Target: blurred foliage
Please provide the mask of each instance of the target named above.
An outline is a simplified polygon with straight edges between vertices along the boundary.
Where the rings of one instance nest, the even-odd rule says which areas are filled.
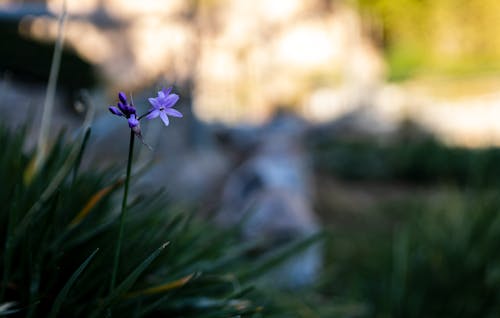
[[[500,258],[497,251],[500,247],[500,198],[498,194],[500,175],[498,164],[500,153],[499,148],[471,149],[445,146],[430,136],[405,132],[383,142],[360,138],[343,139],[323,138],[313,146],[317,172],[323,179],[332,177],[350,180],[351,186],[355,181],[372,180],[388,186],[385,191],[395,190],[403,184],[406,188],[405,196],[388,197],[372,202],[369,208],[358,215],[330,208],[322,213],[337,214],[330,226],[333,230],[327,245],[327,261],[330,265],[321,289],[324,296],[334,299],[345,298],[365,309],[355,317],[497,317],[500,313]],[[424,192],[411,189],[425,189]]]
[[[388,77],[393,80],[401,80],[421,72],[457,75],[498,72],[500,68],[500,39],[496,34],[500,26],[500,2],[493,0],[470,1],[462,0],[358,0],[357,2],[363,13],[376,23],[372,27],[381,29],[381,41],[385,49],[390,68]]]
[[[387,204],[373,209],[372,216],[377,224],[388,222],[391,226],[374,226],[360,230],[352,228],[345,229],[339,228],[329,242],[329,247],[332,269],[328,281],[333,283],[323,285],[323,292],[330,297],[344,297],[360,301],[367,309],[357,317],[497,317],[500,313],[500,259],[497,252],[500,247],[500,198],[496,192],[450,192],[436,200],[416,200]]]
[[[256,279],[312,242],[315,238],[293,242],[279,250],[261,256],[248,253],[256,248],[255,244],[238,242],[238,226],[228,230],[216,229],[174,206],[161,191],[147,194],[136,194],[131,198],[116,288],[109,293],[109,281],[118,228],[118,206],[113,195],[124,183],[113,171],[102,172],[91,170],[78,173],[80,157],[74,158],[71,153],[82,152],[85,142],[69,145],[62,136],[58,138],[42,168],[27,182],[22,180],[35,154],[23,151],[26,134],[22,128],[11,134],[0,126],[0,142],[2,149],[0,160],[0,199],[3,203],[0,207],[0,243],[2,247],[0,259],[0,315],[10,314],[15,317],[103,317],[111,313],[115,317],[309,317],[290,311],[297,303],[298,295],[288,297],[288,302],[280,302],[279,292],[270,289],[264,290],[253,287]]]
[[[412,141],[402,140],[396,140],[392,142],[378,143],[368,140],[327,140],[319,141],[314,147],[314,157],[318,171],[345,179],[362,180],[397,181],[402,181],[412,184],[428,184],[437,183],[473,187],[492,187],[500,185],[500,148],[475,149],[446,146],[431,137],[427,137]]]

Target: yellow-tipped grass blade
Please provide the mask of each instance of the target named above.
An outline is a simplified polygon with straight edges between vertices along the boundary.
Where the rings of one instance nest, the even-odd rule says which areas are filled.
[[[23,180],[25,185],[28,186],[31,182],[35,174],[36,170],[36,157],[33,157],[30,161],[25,170],[23,174]]]
[[[148,288],[127,294],[126,295],[127,298],[144,295],[149,295],[161,293],[182,287],[183,286],[189,282],[192,278],[196,276],[197,273],[193,273],[177,280],[169,282],[156,286]]]
[[[73,228],[82,222],[83,220],[89,213],[102,199],[104,197],[112,191],[124,183],[124,179],[120,179],[113,184],[102,189],[93,195],[85,205],[82,209],[70,223],[68,228]]]

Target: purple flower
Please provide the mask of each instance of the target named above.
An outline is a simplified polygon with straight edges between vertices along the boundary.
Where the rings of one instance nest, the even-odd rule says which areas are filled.
[[[127,118],[129,127],[134,130],[135,134],[140,134],[139,120],[137,119],[137,115],[135,107],[130,103],[127,100],[126,94],[120,91],[118,95],[119,101],[116,106],[118,107],[112,106],[108,108],[111,113],[118,116],[122,116]]]
[[[167,88],[169,89],[162,88],[162,90],[158,92],[158,97],[148,99],[152,107],[146,117],[148,119],[153,119],[159,116],[167,127],[169,123],[168,116],[176,117],[180,118],[184,116],[178,111],[172,108],[179,99],[179,95],[172,93],[171,95],[172,87]]]

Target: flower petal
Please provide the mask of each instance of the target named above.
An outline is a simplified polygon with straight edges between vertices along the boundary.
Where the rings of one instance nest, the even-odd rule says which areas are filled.
[[[148,100],[152,106],[156,109],[160,108],[161,105],[158,98],[148,98]]]
[[[156,109],[152,109],[148,115],[146,115],[146,118],[150,120],[156,118],[160,115],[161,112],[160,111]]]
[[[163,101],[163,106],[167,108],[173,107],[178,100],[179,100],[179,96],[176,94],[169,94]]]
[[[112,106],[110,106],[109,108],[108,106],[108,110],[113,114],[119,116],[123,116],[122,112],[116,107]]]
[[[165,112],[161,112],[160,115],[160,117],[166,126],[170,125],[169,124],[169,120],[167,114]]]
[[[175,109],[171,108],[168,108],[164,110],[165,113],[170,116],[174,117],[181,118],[183,117],[182,113],[181,113]]]
[[[170,87],[166,89],[163,87],[161,91],[166,95],[164,96],[168,96],[171,92],[173,88],[173,86],[170,86]]]

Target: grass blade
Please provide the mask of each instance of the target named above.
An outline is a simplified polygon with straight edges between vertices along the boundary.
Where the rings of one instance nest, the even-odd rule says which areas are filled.
[[[62,13],[59,18],[58,29],[58,33],[53,53],[46,93],[43,109],[41,122],[37,145],[37,151],[34,164],[34,172],[38,171],[41,167],[44,160],[46,159],[48,134],[51,127],[51,121],[53,114],[53,108],[55,97],[58,76],[61,63],[64,38],[64,30],[67,19],[67,12],[66,1],[63,1]]]
[[[116,189],[124,183],[124,179],[118,179],[115,183],[104,188],[99,191],[92,196],[82,209],[73,220],[69,223],[69,228],[73,228],[82,222],[91,210],[108,194]]]
[[[242,273],[241,275],[241,279],[244,280],[257,277],[276,267],[278,265],[290,258],[297,255],[297,253],[309,247],[316,242],[323,238],[324,233],[320,232],[306,238],[292,243],[287,245],[275,253],[256,262],[253,268]]]
[[[38,200],[33,205],[25,215],[16,229],[14,233],[14,239],[18,239],[18,238],[23,236],[32,220],[36,214],[47,200],[49,200],[54,193],[60,186],[64,182],[74,163],[77,158],[79,151],[80,147],[75,145],[71,149],[65,161],[54,177],[50,181]]]
[[[72,185],[75,182],[81,162],[88,140],[90,136],[91,131],[90,127],[86,129],[80,148],[80,149],[74,164],[73,170],[72,181]]]
[[[75,282],[76,280],[87,266],[98,251],[100,249],[96,249],[78,268],[72,275],[67,282],[61,291],[60,291],[55,300],[51,311],[48,317],[51,318],[55,318],[57,315],[69,291]]]
[[[169,244],[169,242],[167,242],[157,249],[128,275],[124,281],[113,290],[113,291],[97,310],[92,317],[96,317],[100,315],[101,311],[105,308],[108,308],[113,302],[117,298],[121,296],[129,290],[133,285],[139,277],[147,268],[159,255]]]
[[[111,299],[118,297],[122,295],[132,287],[132,286],[138,278],[144,271],[159,255],[169,244],[169,241],[156,250],[147,258],[130,274],[127,277],[116,289],[110,296]]]
[[[10,309],[13,307],[17,305],[17,303],[15,302],[6,302],[1,304],[0,305],[0,316],[6,316],[20,311],[22,309]]]
[[[127,297],[133,297],[143,295],[149,295],[161,293],[164,293],[171,290],[179,288],[183,286],[189,282],[192,278],[196,276],[197,273],[193,273],[181,278],[174,281],[172,281],[156,286],[133,292],[127,295]]]

